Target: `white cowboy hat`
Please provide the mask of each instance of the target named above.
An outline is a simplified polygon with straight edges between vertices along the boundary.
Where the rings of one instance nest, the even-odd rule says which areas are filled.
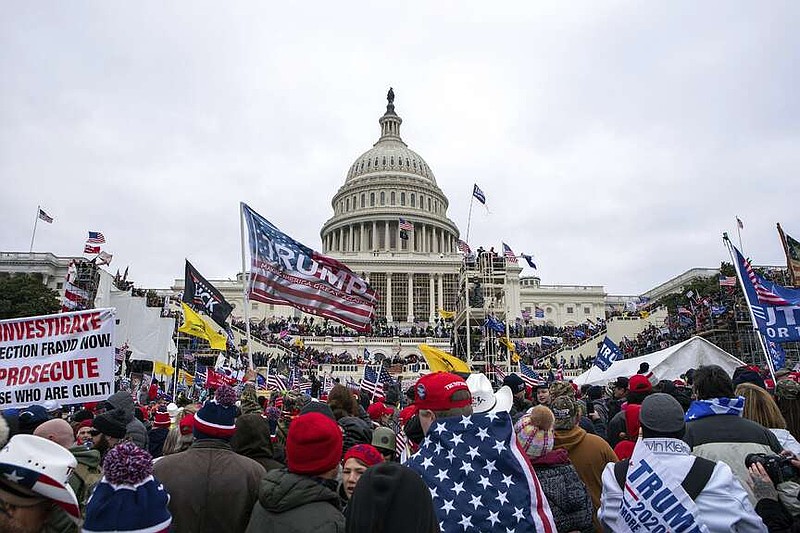
[[[27,434],[20,434],[12,437],[4,448],[0,452],[0,497],[16,505],[33,505],[44,499],[49,499],[65,510],[74,522],[80,523],[80,511],[76,495],[68,484],[69,477],[77,465],[76,459],[69,450],[47,439]]]
[[[466,381],[472,396],[472,405],[474,413],[500,412],[506,412],[510,410],[513,405],[513,394],[511,390],[508,386],[503,386],[495,393],[487,376],[481,373],[478,373],[470,375]]]

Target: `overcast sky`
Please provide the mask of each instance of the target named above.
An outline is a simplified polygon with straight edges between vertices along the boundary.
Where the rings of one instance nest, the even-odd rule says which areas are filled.
[[[27,251],[38,203],[56,220],[39,226],[34,250],[79,256],[88,230],[103,231],[114,259],[111,271],[130,265],[130,276],[139,286],[164,288],[182,275],[185,256],[208,278],[232,278],[241,267],[238,202],[243,201],[295,238],[320,250],[319,228],[333,214],[330,202],[353,161],[377,140],[388,86],[394,86],[404,141],[427,160],[450,203],[449,215],[464,233],[473,181],[485,191],[490,213],[475,206],[470,244],[499,247],[504,240],[516,251],[534,254],[543,284],[601,284],[612,294],[638,294],[694,266],[714,267],[729,256],[720,239],[723,230],[735,235],[735,216],[742,218],[744,250],[758,264],[786,264],[774,224],[780,221],[789,234],[800,236],[800,196],[799,3],[781,2],[507,2],[6,2],[0,20],[0,251]]]

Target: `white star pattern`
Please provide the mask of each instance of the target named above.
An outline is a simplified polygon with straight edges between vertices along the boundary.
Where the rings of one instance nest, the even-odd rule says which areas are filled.
[[[439,454],[440,454],[443,449],[443,448],[440,443],[437,442],[434,449],[434,453],[438,455]]]
[[[459,434],[454,434],[452,438],[451,442],[455,448],[458,444],[462,444],[463,442],[462,436]]]
[[[437,474],[435,477],[441,482],[445,480],[445,479],[449,479],[448,475],[446,470],[439,469]]]
[[[469,473],[474,471],[472,466],[469,462],[465,461],[462,461],[462,466],[459,468],[466,474],[464,475],[468,475]]]
[[[485,467],[484,465],[484,470],[486,470],[489,474],[490,475],[495,471],[497,470],[495,466],[495,460],[490,460],[492,461],[487,461]]]
[[[482,507],[483,505],[480,496],[476,495],[473,495],[469,503],[473,506],[476,511],[478,507]]]
[[[491,482],[490,482],[488,477],[482,476],[481,475],[480,480],[478,483],[482,486],[484,490],[489,486],[491,485]]]
[[[462,419],[460,423],[463,427],[465,429],[466,429],[474,423],[471,420],[470,416],[466,416],[462,415]]]
[[[474,527],[471,522],[471,517],[469,517],[465,515],[461,515],[462,517],[461,521],[457,522],[464,528],[465,531],[468,527]]]
[[[474,460],[476,456],[480,456],[480,453],[477,446],[473,447],[469,447],[469,451],[467,453],[470,457],[470,458]]]
[[[428,447],[431,443],[430,437],[428,436],[426,436],[423,441],[421,445],[421,447]]]
[[[489,438],[488,432],[488,428],[480,428],[475,436],[480,439],[482,443],[485,438]]]
[[[524,517],[524,511],[523,509],[519,509],[515,507],[515,510],[513,514],[514,517],[517,518],[517,522],[521,521]]]
[[[497,414],[493,412],[490,412],[486,415],[489,420],[493,422],[498,418],[498,416]]]
[[[442,423],[438,423],[436,428],[433,430],[439,435],[446,431],[445,425]]]
[[[455,508],[453,504],[453,500],[444,500],[442,507],[442,511],[444,511],[446,515],[449,515],[449,512],[454,510]]]
[[[495,440],[496,444],[492,447],[499,453],[500,453],[506,450],[506,447],[504,442],[500,440]]]
[[[5,477],[10,481],[16,483],[17,483],[24,478],[23,477],[18,475],[17,476],[16,470],[14,470],[9,473],[5,474]]]
[[[498,491],[498,493],[497,500],[502,504],[506,504],[508,503],[507,496],[507,492],[502,492]]]
[[[502,479],[501,483],[505,484],[509,489],[512,484],[513,484],[512,476],[510,475],[503,475],[503,479]]]
[[[500,522],[500,520],[498,517],[499,512],[492,512],[490,511],[487,519],[491,524],[493,528],[496,523]]]
[[[426,471],[429,467],[433,466],[433,461],[431,457],[425,457],[420,464],[420,466],[424,468]]]
[[[455,458],[455,454],[453,450],[451,449],[449,449],[447,454],[446,459],[450,461],[452,463]]]
[[[432,498],[438,498],[438,488],[436,487],[431,487],[433,488],[429,488]]]
[[[452,490],[454,491],[456,495],[460,495],[460,493],[465,491],[465,489],[463,489],[463,482],[457,482],[459,483],[454,483],[454,486]]]

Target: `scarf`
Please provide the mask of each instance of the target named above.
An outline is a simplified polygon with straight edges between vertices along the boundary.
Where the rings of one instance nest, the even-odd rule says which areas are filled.
[[[719,415],[732,415],[742,417],[743,413],[745,398],[741,396],[734,398],[714,398],[706,400],[696,400],[692,402],[685,416],[685,421],[687,422],[710,416]]]

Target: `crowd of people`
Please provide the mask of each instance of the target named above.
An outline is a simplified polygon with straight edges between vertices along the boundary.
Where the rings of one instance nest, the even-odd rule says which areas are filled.
[[[253,370],[234,388],[224,384],[204,394],[205,401],[166,397],[153,383],[143,395],[121,389],[102,402],[65,407],[51,402],[2,411],[0,430],[0,530],[16,532],[59,531],[380,532],[492,531],[508,524],[511,530],[592,531],[696,531],[782,532],[800,529],[800,386],[798,374],[785,374],[775,383],[754,367],[741,367],[731,375],[715,364],[688,370],[680,379],[658,381],[644,363],[637,374],[605,384],[579,387],[567,381],[553,381],[530,388],[518,374],[508,374],[497,391],[483,374],[463,376],[441,372],[423,375],[407,390],[368,391],[335,383],[312,394],[258,392]]]

